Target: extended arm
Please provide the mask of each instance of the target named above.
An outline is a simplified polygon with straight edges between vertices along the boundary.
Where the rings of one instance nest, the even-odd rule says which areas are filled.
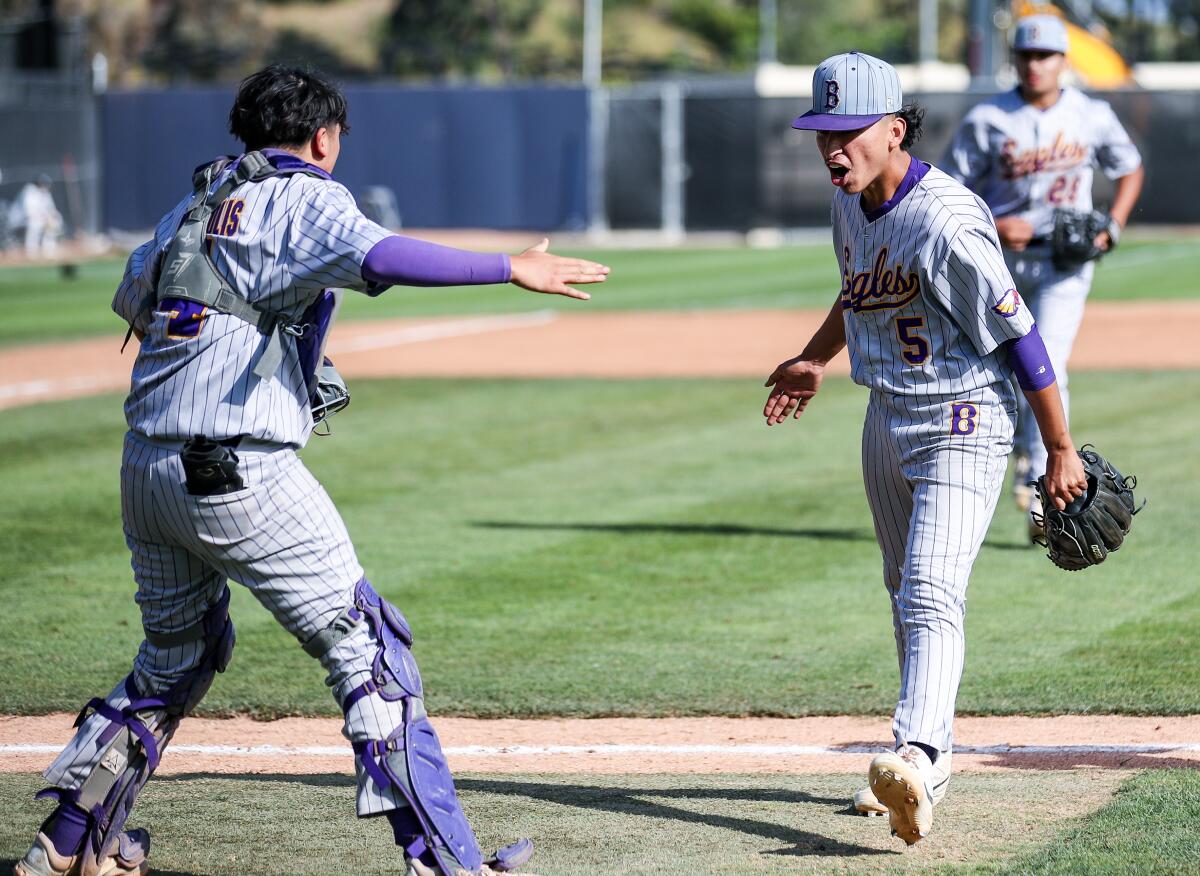
[[[548,240],[544,239],[538,244],[511,258],[504,253],[479,253],[443,246],[398,235],[391,235],[379,241],[368,253],[362,265],[362,276],[369,282],[380,286],[395,285],[436,286],[512,283],[533,291],[586,299],[590,296],[567,285],[604,282],[610,269],[592,261],[559,257],[547,252]]]
[[[840,297],[831,308],[825,319],[799,356],[779,364],[764,384],[772,389],[763,411],[768,426],[783,422],[791,414],[798,418],[819,389],[827,363],[847,345]]]

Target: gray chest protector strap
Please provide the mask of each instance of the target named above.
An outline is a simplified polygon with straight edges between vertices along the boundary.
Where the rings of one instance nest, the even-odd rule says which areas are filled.
[[[251,151],[241,157],[236,166],[214,190],[209,191],[213,183],[229,167],[230,159],[220,159],[199,170],[194,177],[194,193],[178,230],[164,256],[156,289],[141,302],[139,313],[145,313],[166,298],[178,298],[196,302],[218,312],[229,314],[253,325],[268,338],[267,347],[252,372],[255,376],[264,379],[273,376],[282,360],[282,332],[296,333],[300,330],[295,323],[309,302],[302,302],[296,312],[275,311],[252,302],[241,292],[228,285],[214,267],[206,247],[206,227],[214,211],[238,187],[247,183],[257,183],[276,176],[303,173],[319,176],[317,172],[307,169],[298,161],[295,166],[275,167],[261,152]]]

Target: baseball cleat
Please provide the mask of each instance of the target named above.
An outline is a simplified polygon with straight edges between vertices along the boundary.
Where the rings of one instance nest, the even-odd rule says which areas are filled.
[[[929,789],[931,802],[934,807],[938,806],[948,790],[952,761],[952,749],[941,752],[930,773],[931,786]],[[888,808],[876,798],[870,787],[866,786],[855,793],[852,806],[857,813],[870,817],[889,814]]]
[[[150,843],[149,835],[144,829],[121,832],[115,854],[104,858],[89,876],[145,876],[149,870],[147,856]],[[81,855],[65,856],[59,854],[48,837],[40,831],[32,846],[23,858],[14,865],[13,876],[81,876],[82,868]]]
[[[483,863],[480,870],[473,872],[459,867],[452,876],[499,876],[514,871],[532,858],[534,850],[534,846],[531,840],[523,838],[496,851],[494,855]],[[405,876],[443,876],[440,872],[416,859],[407,859],[408,868]],[[534,876],[534,874],[525,874],[525,876]]]
[[[853,801],[853,810],[859,814],[870,817],[888,815],[889,809],[877,799],[869,786],[861,789],[854,794]]]
[[[1014,463],[1014,472],[1012,488],[1013,499],[1018,509],[1023,512],[1028,512],[1035,495],[1034,488],[1028,484],[1031,466],[1029,457],[1024,455],[1016,455]]]
[[[932,784],[929,780],[933,770],[933,765],[923,750],[906,744],[896,751],[879,754],[872,760],[869,770],[869,783],[874,796],[887,807],[892,834],[900,838],[908,845],[912,845],[930,834],[933,822]]]
[[[407,864],[406,876],[444,876],[440,869],[436,870],[415,859],[408,859]],[[501,876],[510,871],[493,869],[490,863],[484,863],[479,870],[474,872],[459,868],[455,870],[453,876]],[[523,876],[534,876],[536,875],[527,873]]]

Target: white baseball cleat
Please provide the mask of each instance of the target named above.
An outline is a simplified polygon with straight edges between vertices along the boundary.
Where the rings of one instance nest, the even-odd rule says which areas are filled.
[[[936,807],[944,797],[948,787],[952,761],[952,749],[941,753],[933,767],[935,779],[934,787],[930,789],[931,803]],[[869,817],[880,816],[890,814],[887,806],[880,802],[869,785],[855,792],[852,806],[857,813]]]
[[[869,770],[869,784],[874,797],[888,809],[891,833],[911,845],[929,835],[933,824],[933,808],[944,796],[949,783],[951,764],[950,752],[942,754],[935,765],[923,750],[914,745],[903,745],[897,751],[880,754],[872,760]]]
[[[1027,455],[1017,455],[1014,459],[1014,471],[1012,487],[1013,500],[1020,511],[1028,512],[1035,497],[1035,489],[1028,484],[1031,466],[1030,459]]]
[[[59,854],[48,837],[39,831],[32,846],[23,858],[14,865],[13,876],[79,876],[82,865],[81,855],[65,856]],[[149,834],[141,828],[121,833],[114,854],[103,859],[94,872],[96,876],[143,876],[150,870],[146,858],[149,848]]]
[[[852,807],[859,814],[871,817],[886,815],[890,810],[877,799],[869,786],[861,789],[854,794]]]

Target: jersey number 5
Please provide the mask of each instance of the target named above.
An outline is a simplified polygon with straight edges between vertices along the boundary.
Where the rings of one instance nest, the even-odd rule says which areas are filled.
[[[904,361],[911,365],[922,365],[930,358],[929,342],[917,331],[924,328],[924,317],[904,317],[895,319],[895,329],[899,340],[902,346],[901,356]]]

